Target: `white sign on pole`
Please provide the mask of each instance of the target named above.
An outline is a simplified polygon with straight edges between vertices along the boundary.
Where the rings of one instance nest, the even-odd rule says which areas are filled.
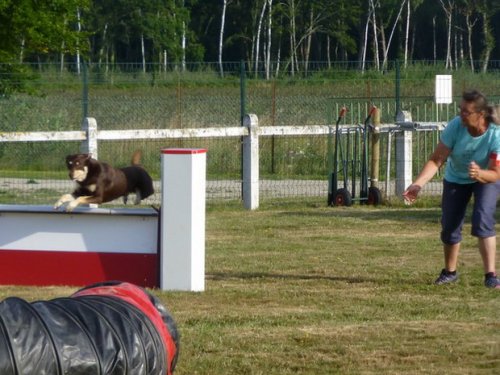
[[[448,104],[452,103],[452,75],[436,75],[435,84],[435,102],[438,104],[442,103],[444,104]]]

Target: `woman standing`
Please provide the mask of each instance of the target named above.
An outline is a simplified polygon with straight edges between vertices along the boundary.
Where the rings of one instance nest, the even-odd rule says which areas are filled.
[[[438,286],[458,281],[457,262],[462,236],[462,229],[467,206],[474,195],[471,234],[478,238],[478,247],[482,258],[485,275],[485,287],[500,289],[500,281],[497,277],[495,268],[496,246],[495,217],[497,199],[500,192],[500,127],[494,123],[499,121],[494,116],[494,109],[488,105],[486,97],[477,90],[464,91],[460,107],[460,115],[451,120],[442,133],[440,141],[415,181],[403,192],[403,197],[407,203],[413,203],[421,189],[436,173],[441,166],[446,162],[443,184],[441,230],[444,253],[444,267],[435,282]]]

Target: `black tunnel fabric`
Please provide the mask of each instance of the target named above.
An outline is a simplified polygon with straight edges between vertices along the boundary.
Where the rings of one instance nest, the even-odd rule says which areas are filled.
[[[174,321],[167,309],[158,302],[153,296],[142,289],[131,284],[118,282],[97,285],[86,288],[70,297],[30,303],[16,297],[9,297],[0,303],[0,375],[9,375],[159,375],[172,374],[176,364],[179,340],[179,335]]]

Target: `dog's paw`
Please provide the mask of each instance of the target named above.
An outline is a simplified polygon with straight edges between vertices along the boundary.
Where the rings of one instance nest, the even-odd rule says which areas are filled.
[[[58,201],[57,201],[53,207],[56,210],[66,203],[74,200],[74,197],[70,194],[66,194],[62,196],[61,197]]]
[[[71,201],[68,205],[67,203],[66,209],[66,212],[71,212],[78,206],[79,202],[76,200]]]
[[[135,205],[139,205],[140,204],[142,199],[141,194],[139,190],[136,190],[136,192],[134,202]]]

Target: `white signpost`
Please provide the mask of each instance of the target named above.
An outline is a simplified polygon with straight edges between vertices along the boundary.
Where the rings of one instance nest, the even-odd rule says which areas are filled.
[[[435,84],[435,102],[438,104],[448,104],[452,103],[453,99],[452,88],[452,75],[436,75]]]

